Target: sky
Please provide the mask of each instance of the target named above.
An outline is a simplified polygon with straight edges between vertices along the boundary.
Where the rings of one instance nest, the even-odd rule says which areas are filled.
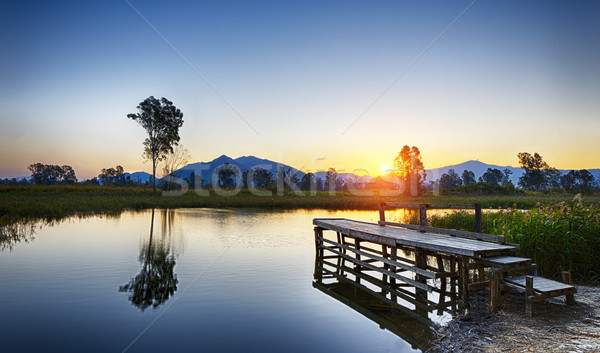
[[[0,1],[0,177],[28,176],[27,166],[33,163],[72,165],[79,179],[97,176],[101,169],[122,165],[126,171],[151,171],[151,163],[142,160],[144,130],[128,117],[147,96],[166,97],[185,114],[180,143],[191,152],[191,162],[209,161],[223,154],[234,158],[249,155],[270,159],[312,172],[334,167],[339,172],[378,175],[383,167],[390,167],[404,144],[420,148],[426,170],[476,159],[490,164],[518,166],[517,152],[539,152],[548,164],[559,169],[600,169],[600,1],[249,1],[5,1]]]

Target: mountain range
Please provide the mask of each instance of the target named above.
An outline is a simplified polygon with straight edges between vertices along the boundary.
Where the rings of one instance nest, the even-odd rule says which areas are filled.
[[[202,176],[202,180],[210,180],[216,168],[227,163],[238,168],[242,173],[256,167],[263,168],[272,173],[276,178],[277,170],[280,167],[297,174],[299,181],[306,173],[291,166],[266,159],[262,159],[254,156],[247,156],[239,157],[234,159],[225,155],[223,155],[209,162],[199,162],[189,164],[175,171],[173,175],[179,178],[188,178],[193,171],[198,176]],[[433,181],[438,179],[445,173],[452,169],[460,176],[466,170],[472,171],[477,181],[489,168],[502,170],[507,169],[512,172],[510,178],[514,185],[518,185],[518,181],[524,172],[522,168],[509,166],[502,166],[480,162],[481,161],[471,160],[459,164],[426,170],[426,181]],[[359,176],[352,173],[338,173],[338,178],[348,181],[353,179],[357,181],[368,182],[373,178],[368,176]],[[143,183],[149,181],[150,175],[145,172],[136,172],[131,174],[127,173],[132,179]],[[596,179],[600,181],[600,169],[587,169]],[[314,172],[315,176],[324,180],[326,175],[326,171]],[[561,174],[566,174],[570,170],[560,170]]]

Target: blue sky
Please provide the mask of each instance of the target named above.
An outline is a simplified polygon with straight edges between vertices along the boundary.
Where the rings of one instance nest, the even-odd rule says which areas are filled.
[[[226,1],[173,2],[129,1],[68,2],[4,1],[0,6],[0,34],[3,45],[0,63],[0,177],[26,175],[29,163],[71,164],[80,179],[97,175],[101,169],[121,164],[128,171],[151,170],[141,157],[144,131],[127,117],[146,96],[167,97],[185,113],[180,142],[191,152],[194,161],[208,161],[224,153],[230,156],[255,155],[314,171],[334,167],[341,171],[367,170],[373,176],[384,165],[390,165],[403,144],[419,146],[427,169],[475,159],[501,165],[517,165],[517,152],[539,152],[550,165],[561,168],[600,168],[600,20],[600,2],[586,1]]]

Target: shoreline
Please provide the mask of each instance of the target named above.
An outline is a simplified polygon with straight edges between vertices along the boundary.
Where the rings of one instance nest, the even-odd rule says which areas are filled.
[[[502,294],[501,305],[497,313],[489,312],[489,292],[484,290],[473,292],[471,299],[471,311],[467,315],[454,318],[446,326],[433,328],[436,337],[425,352],[437,353],[458,352],[566,352],[600,352],[600,286],[576,285],[578,291],[575,295],[576,305],[566,306],[564,296],[549,299],[534,304],[533,318],[525,316],[525,306],[523,294],[511,289]]]

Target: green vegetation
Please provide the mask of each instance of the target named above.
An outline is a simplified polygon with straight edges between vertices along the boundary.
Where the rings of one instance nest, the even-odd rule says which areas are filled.
[[[508,243],[518,243],[521,247],[520,256],[531,258],[537,264],[540,275],[552,278],[560,278],[560,271],[566,270],[570,271],[575,279],[584,281],[595,282],[600,281],[600,207],[582,203],[581,195],[576,195],[572,200],[560,202],[552,205],[548,203],[540,204],[530,210],[524,210],[513,207],[495,212],[485,212],[482,217],[482,230],[486,233],[504,235]],[[474,215],[465,211],[450,213],[428,217],[428,222],[430,226],[466,230],[473,230],[474,222]],[[411,223],[418,223],[418,216],[414,215],[411,219]]]
[[[0,217],[56,217],[77,214],[88,214],[102,212],[114,212],[126,209],[206,207],[219,208],[300,209],[367,209],[376,210],[380,201],[391,202],[396,201],[422,203],[447,203],[466,204],[481,203],[484,208],[506,208],[514,205],[521,209],[535,208],[537,203],[546,204],[554,204],[572,199],[572,194],[562,193],[553,194],[525,193],[514,195],[443,195],[439,196],[425,195],[420,197],[388,196],[366,196],[356,195],[346,192],[336,192],[334,197],[328,192],[316,192],[314,196],[309,196],[309,192],[298,194],[287,190],[281,197],[274,190],[271,196],[257,196],[244,189],[233,196],[220,196],[210,190],[210,196],[202,196],[191,190],[180,196],[164,196],[147,188],[83,186],[0,186]],[[586,203],[600,203],[600,193],[585,197]]]

